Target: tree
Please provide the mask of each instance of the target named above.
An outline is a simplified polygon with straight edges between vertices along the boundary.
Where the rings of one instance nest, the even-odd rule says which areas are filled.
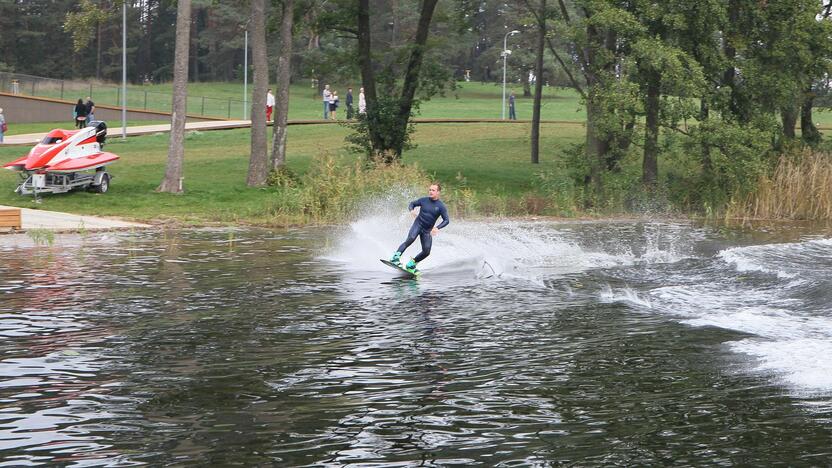
[[[114,16],[112,12],[100,5],[96,5],[90,0],[82,0],[80,3],[80,11],[67,13],[64,25],[64,29],[70,32],[73,37],[73,46],[75,51],[79,52],[86,48],[92,40],[93,32],[96,32],[96,78],[101,79],[101,57],[102,25]]]
[[[359,0],[358,19],[358,43],[359,63],[367,103],[366,122],[369,135],[369,146],[374,158],[385,163],[389,163],[400,159],[403,150],[407,145],[416,90],[419,85],[420,72],[425,54],[427,40],[431,22],[438,0],[422,0],[421,8],[415,36],[409,48],[410,54],[405,71],[400,96],[396,99],[390,93],[380,100],[376,84],[376,78],[372,63],[369,0]],[[394,89],[394,79],[389,73],[386,82],[388,94]]]
[[[177,11],[174,66],[173,97],[170,140],[165,175],[156,191],[172,193],[181,193],[183,189],[184,134],[186,121],[187,103],[188,57],[189,51],[191,0],[179,0]]]
[[[294,15],[295,11],[294,0],[283,0],[280,30],[280,50],[277,69],[277,96],[275,120],[273,131],[273,142],[271,158],[271,166],[273,170],[278,170],[284,166],[286,161],[287,127],[289,103],[289,90],[291,79],[292,35]]]
[[[535,68],[535,86],[534,101],[531,134],[531,161],[534,165],[539,163],[540,123],[543,77],[543,64],[545,45],[545,40],[547,31],[546,20],[548,15],[546,5],[546,0],[540,0],[539,7],[535,8],[528,0],[526,0],[527,9],[534,15],[537,25],[537,38]]]
[[[266,105],[266,96],[268,85],[268,71],[265,20],[265,0],[251,0],[251,11],[250,22],[252,29],[252,55],[254,79],[251,113],[251,151],[247,179],[247,185],[252,186],[260,186],[265,185],[268,177],[268,163],[267,140],[266,134],[267,126],[265,111]]]

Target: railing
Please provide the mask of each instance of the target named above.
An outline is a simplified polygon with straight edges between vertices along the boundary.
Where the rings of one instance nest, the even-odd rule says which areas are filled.
[[[121,87],[88,82],[54,79],[15,73],[0,72],[0,91],[18,95],[75,101],[89,97],[98,105],[121,107]],[[227,118],[240,118],[245,115],[244,108],[247,104],[240,100],[188,95],[187,100],[187,114],[194,115]],[[140,86],[129,86],[127,93],[127,108],[152,111],[171,112],[173,94],[145,90]]]

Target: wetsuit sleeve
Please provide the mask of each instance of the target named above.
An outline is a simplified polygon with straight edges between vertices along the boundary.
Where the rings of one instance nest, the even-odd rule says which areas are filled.
[[[411,201],[408,206],[408,211],[412,211],[416,206],[421,206],[422,199],[416,199],[418,200]]]
[[[443,220],[437,227],[437,229],[441,229],[447,226],[448,225],[450,220],[449,217],[447,209],[444,204],[442,204],[442,208],[440,214]]]

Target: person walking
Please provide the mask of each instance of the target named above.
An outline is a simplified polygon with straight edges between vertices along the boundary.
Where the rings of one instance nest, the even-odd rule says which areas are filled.
[[[510,93],[509,102],[509,119],[512,120],[517,120],[515,106],[515,94],[513,91]]]
[[[337,120],[337,109],[339,105],[339,99],[336,91],[332,91],[329,102],[330,116],[332,120]]]
[[[275,105],[275,98],[270,87],[267,92],[266,111],[266,120],[267,122],[271,120],[273,109]]]
[[[79,98],[73,112],[75,123],[75,128],[82,128],[85,126],[87,117],[87,107],[84,103],[82,99]]]
[[[348,120],[353,118],[354,114],[353,105],[353,97],[352,88],[348,88],[346,99],[346,113],[347,111],[346,117]]]
[[[90,96],[88,96],[85,106],[86,106],[86,119],[85,124],[88,125],[90,121],[95,120],[94,111],[95,113],[95,105]]]
[[[322,93],[323,109],[323,118],[328,120],[329,116],[329,104],[331,96],[330,85],[326,84]]]
[[[359,115],[363,115],[366,114],[366,102],[365,98],[364,89],[362,86],[359,91],[358,106],[358,111]]]
[[[3,108],[0,108],[0,143],[4,143],[4,135],[8,129],[8,126],[5,119],[3,112]]]
[[[401,257],[406,249],[414,242],[417,237],[420,239],[422,251],[408,262],[404,267],[409,272],[413,274],[419,274],[416,265],[430,255],[432,244],[432,237],[438,235],[439,230],[447,226],[450,220],[446,206],[440,199],[441,191],[441,185],[435,182],[429,186],[429,195],[410,202],[408,207],[415,219],[404,242],[400,245],[390,259],[390,263],[401,267]],[[439,225],[435,225],[441,215],[443,220]],[[416,207],[421,207],[417,212]]]

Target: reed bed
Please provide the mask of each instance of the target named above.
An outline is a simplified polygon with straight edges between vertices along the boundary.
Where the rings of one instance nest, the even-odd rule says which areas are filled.
[[[756,191],[729,205],[726,216],[730,218],[753,219],[816,220],[832,220],[832,154],[809,150],[781,156],[772,173],[760,177]]]

